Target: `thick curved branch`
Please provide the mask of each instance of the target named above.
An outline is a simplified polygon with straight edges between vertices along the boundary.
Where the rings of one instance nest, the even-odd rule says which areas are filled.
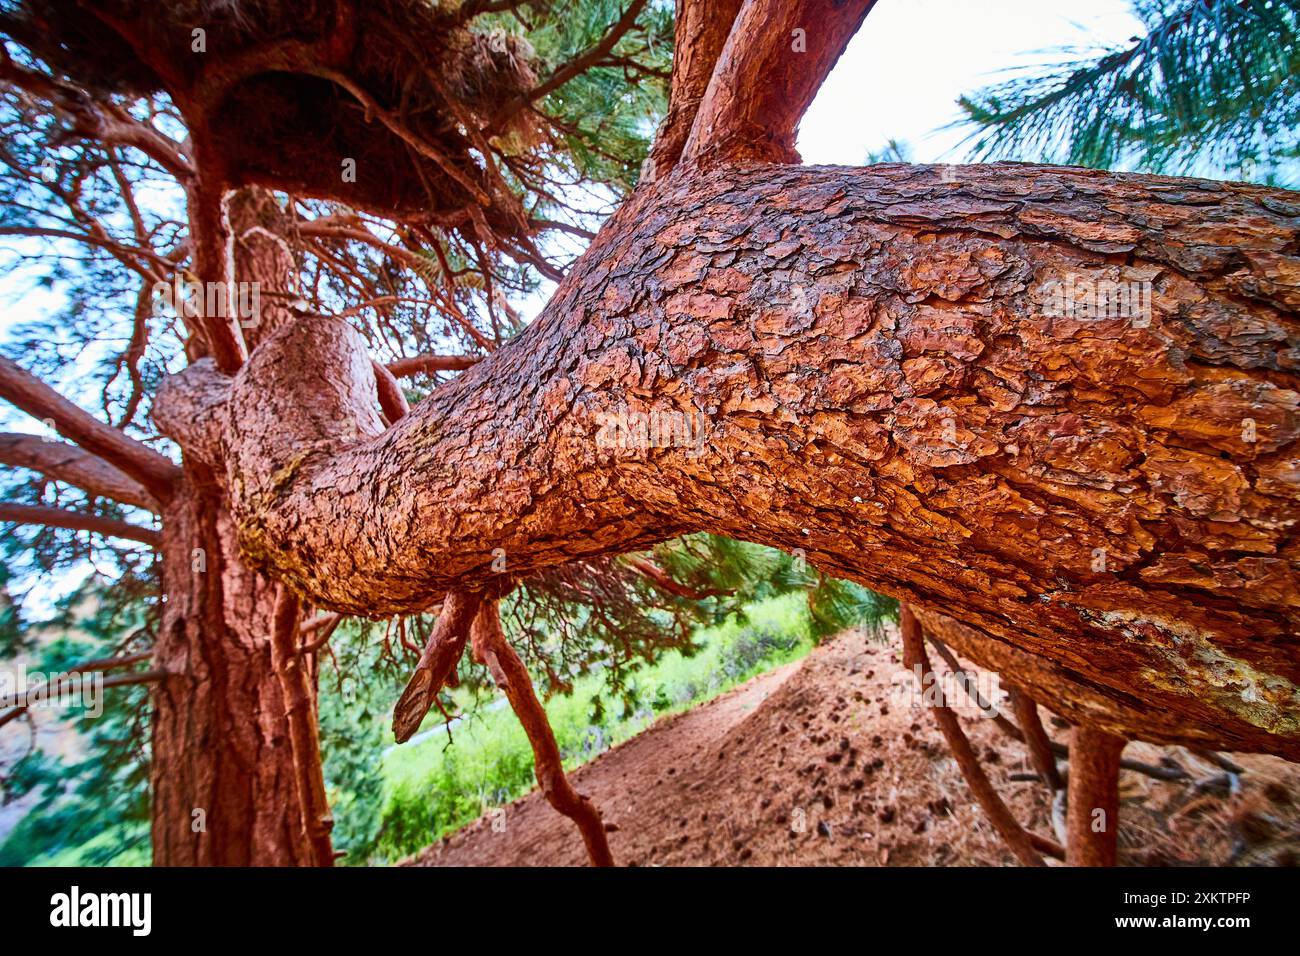
[[[90,494],[159,513],[159,505],[156,499],[138,482],[117,468],[74,445],[47,440],[39,436],[19,433],[0,433],[0,464],[22,468],[37,472],[51,479],[71,485]]]
[[[157,500],[165,502],[170,498],[181,470],[165,457],[95,418],[7,358],[0,356],[0,397],[37,419],[50,420],[58,433],[137,481]]]
[[[1297,212],[1292,194],[1265,188],[1032,166],[964,167],[955,183],[930,167],[881,166],[862,170],[732,166],[655,181],[613,216],[540,318],[497,352],[429,396],[391,429],[379,418],[366,342],[339,319],[305,317],[267,339],[232,382],[218,450],[246,558],[290,582],[321,609],[364,614],[408,613],[485,577],[503,552],[514,575],[593,556],[634,552],[683,533],[702,530],[803,552],[816,567],[962,620],[1086,680],[1115,721],[1108,729],[1225,748],[1300,754],[1300,594],[1286,558],[1300,490],[1292,449],[1300,431],[1300,379],[1292,367],[1300,289],[1288,260]],[[1146,308],[1123,317],[1052,313],[1051,290],[1071,281],[1149,288]],[[1153,709],[1178,719],[1152,724]]]
[[[731,159],[798,163],[795,145],[798,124],[821,86],[868,14],[876,0],[745,0],[714,70],[681,155],[682,163]]]
[[[161,546],[161,536],[159,532],[123,521],[52,507],[6,503],[0,503],[0,521],[22,524],[35,524],[96,533],[107,536],[132,540],[157,548]]]

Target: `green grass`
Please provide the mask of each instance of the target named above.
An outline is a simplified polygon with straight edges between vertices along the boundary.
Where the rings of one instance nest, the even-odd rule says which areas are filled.
[[[700,704],[759,673],[804,656],[814,645],[805,594],[793,593],[750,605],[743,622],[734,619],[696,634],[702,649],[689,658],[674,650],[637,673],[632,684],[637,702],[633,713],[624,717],[622,704],[604,693],[602,678],[596,674],[579,682],[571,695],[554,698],[545,705],[567,768],[576,767],[641,731],[659,717]],[[419,850],[481,816],[487,808],[504,804],[533,788],[532,756],[527,739],[508,707],[482,707],[453,728],[454,745],[448,747],[446,733],[439,732],[415,744],[389,750],[383,761],[384,799],[381,831],[370,863],[383,863]],[[595,720],[592,698],[601,696],[603,716]]]
[[[137,867],[150,866],[151,854],[147,839],[137,840],[125,849],[119,849],[130,841],[130,827],[119,827],[104,832],[77,846],[67,847],[55,852],[34,858],[26,865],[40,867],[77,867],[94,866]]]

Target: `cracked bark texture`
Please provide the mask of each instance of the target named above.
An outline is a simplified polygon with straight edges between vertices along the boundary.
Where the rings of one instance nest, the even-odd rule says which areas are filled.
[[[233,525],[219,490],[202,469],[190,467],[181,490],[163,514],[163,577],[167,600],[155,650],[155,666],[170,675],[154,691],[151,782],[153,804],[152,845],[155,866],[307,866],[333,862],[328,849],[329,822],[323,800],[319,751],[314,749],[315,722],[310,722],[311,741],[302,739],[290,722],[310,703],[299,666],[288,666],[272,646],[276,584],[248,569],[239,558]],[[296,676],[299,694],[285,696]]]
[[[1099,728],[1147,740],[1201,741],[1300,758],[1300,657],[1297,653],[1298,338],[1300,201],[1289,191],[1191,180],[999,163],[942,176],[938,167],[804,168],[748,164],[664,178],[642,189],[610,220],[533,326],[385,430],[363,341],[340,319],[305,317],[272,333],[232,380],[202,362],[173,379],[161,396],[190,411],[164,417],[183,448],[204,451],[225,475],[244,556],[321,607],[371,617],[430,606],[448,589],[490,576],[494,548],[505,548],[513,575],[584,556],[623,552],[697,529],[804,552],[817,567],[911,602],[919,615],[942,614],[1083,688]],[[1069,278],[1152,283],[1151,322],[1046,316],[1044,287]],[[624,448],[600,438],[613,417],[626,412],[704,416],[703,447]]]

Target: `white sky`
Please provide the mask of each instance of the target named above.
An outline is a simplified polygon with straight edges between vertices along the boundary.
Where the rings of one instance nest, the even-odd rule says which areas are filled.
[[[965,162],[966,156],[955,147],[966,134],[956,130],[936,131],[958,118],[957,98],[1001,79],[1001,71],[1049,59],[1042,52],[1062,47],[1091,48],[1121,44],[1145,31],[1125,0],[879,0],[811,107],[801,127],[798,147],[806,163],[862,165],[869,150],[880,150],[891,137],[912,147],[915,162]]]

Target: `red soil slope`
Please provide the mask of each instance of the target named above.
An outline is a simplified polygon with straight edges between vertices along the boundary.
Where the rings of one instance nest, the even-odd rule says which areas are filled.
[[[1013,861],[974,802],[927,711],[911,704],[892,634],[886,647],[849,632],[822,646],[803,662],[772,671],[691,712],[666,719],[572,774],[576,788],[592,797],[612,825],[611,846],[620,865],[1011,865]],[[1245,769],[1236,793],[1229,792],[1220,769],[1182,749],[1130,744],[1124,756],[1150,764],[1172,759],[1194,776],[1194,782],[1166,783],[1126,770],[1121,777],[1121,863],[1132,865],[1300,863],[1300,766],[1271,757],[1233,755]],[[407,861],[415,865],[582,865],[586,860],[575,827],[532,792],[492,818],[487,816]],[[1008,777],[1032,771],[1022,747],[999,733],[992,722],[967,709],[962,721],[995,784],[1021,822],[1051,837],[1050,796],[1037,781],[1012,782]],[[1054,739],[1068,743],[1069,733],[1042,714]]]

